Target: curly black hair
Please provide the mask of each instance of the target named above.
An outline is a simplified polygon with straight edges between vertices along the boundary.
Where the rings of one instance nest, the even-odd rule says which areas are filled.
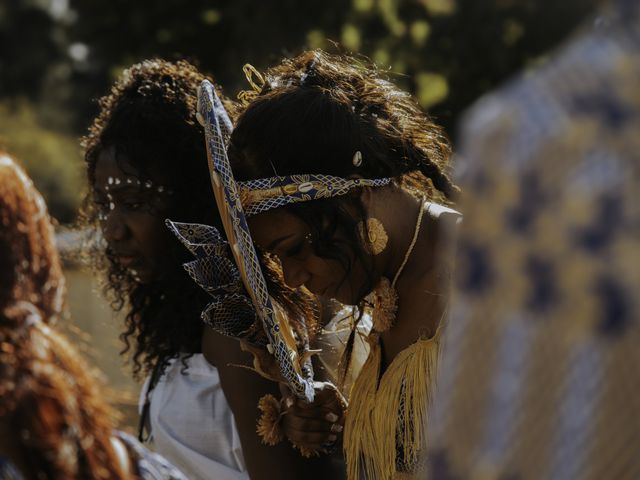
[[[203,128],[196,119],[198,87],[206,77],[187,61],[169,62],[158,58],[136,64],[126,70],[107,95],[100,100],[101,110],[83,140],[89,188],[81,213],[80,225],[96,233],[90,240],[87,251],[89,262],[105,277],[104,289],[115,311],[126,310],[123,354],[133,349],[132,359],[134,375],[147,374],[155,368],[161,372],[170,360],[182,353],[193,354],[200,352],[203,327],[201,312],[211,299],[208,294],[193,282],[181,266],[191,256],[175,238],[171,240],[172,249],[166,252],[171,269],[161,280],[148,284],[141,284],[117,262],[109,247],[101,238],[100,210],[94,200],[95,167],[100,153],[112,147],[119,155],[124,155],[143,177],[150,169],[164,173],[171,183],[167,186],[173,193],[168,210],[162,216],[181,221],[221,226],[210,184]],[[268,259],[263,259],[265,274],[277,300],[288,314],[296,331],[303,336],[307,330],[303,322],[314,332],[317,308],[308,294],[288,289],[270,266]],[[238,106],[220,94],[220,88],[216,89],[233,120]]]
[[[125,156],[142,175],[150,169],[164,172],[172,181],[170,187],[174,192],[167,217],[210,224],[217,221],[209,182],[203,129],[196,120],[197,88],[206,77],[187,61],[169,62],[158,58],[136,64],[125,70],[106,96],[100,100],[100,111],[83,140],[89,191],[82,208],[81,225],[91,227],[97,235],[92,239],[89,259],[95,268],[106,275],[104,289],[115,311],[126,309],[125,331],[120,335],[125,344],[123,354],[132,349],[134,374],[147,373],[157,365],[162,368],[169,360],[181,353],[195,354],[200,351],[203,325],[200,319],[200,313],[208,300],[207,294],[193,283],[180,265],[189,257],[177,240],[171,245],[175,248],[166,254],[174,259],[172,271],[165,275],[165,279],[151,284],[140,284],[115,259],[110,249],[101,239],[102,228],[98,220],[99,210],[94,202],[95,167],[100,153],[110,148]],[[227,102],[230,111],[234,112],[232,103]]]

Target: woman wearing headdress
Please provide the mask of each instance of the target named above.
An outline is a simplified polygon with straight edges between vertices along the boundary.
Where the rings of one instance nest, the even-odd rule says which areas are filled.
[[[257,399],[266,393],[278,393],[277,385],[234,365],[247,363],[249,355],[240,351],[238,342],[216,333],[202,322],[201,314],[211,299],[209,295],[189,278],[182,265],[192,258],[165,226],[166,219],[212,225],[220,221],[211,211],[212,195],[202,128],[196,118],[197,88],[205,78],[196,68],[184,61],[174,63],[151,59],[128,68],[100,103],[101,109],[84,141],[86,163],[90,192],[85,211],[86,224],[100,233],[104,241],[92,254],[95,265],[105,274],[107,292],[116,311],[125,311],[125,329],[122,335],[127,350],[131,349],[135,374],[145,374],[147,378],[142,394],[141,434],[148,433],[156,448],[192,478],[238,479],[243,478],[298,478],[302,469],[323,475],[326,460],[305,461],[288,445],[282,445],[275,450],[263,445],[256,433]],[[289,288],[280,290],[291,309],[301,312],[304,304]],[[233,117],[234,104],[224,101]]]
[[[184,476],[159,456],[149,452],[129,436],[113,431],[114,415],[104,400],[93,372],[68,340],[52,326],[63,312],[65,288],[60,261],[54,245],[53,229],[43,200],[28,177],[8,156],[0,154],[0,316],[0,478],[95,479],[185,480]]]
[[[279,259],[286,284],[294,288],[304,286],[318,296],[372,309],[373,328],[368,338],[372,351],[351,391],[343,438],[349,478],[388,479],[401,475],[422,478],[421,447],[432,394],[445,312],[448,302],[455,230],[461,216],[449,207],[460,193],[445,173],[451,149],[444,133],[417,106],[412,98],[356,59],[314,51],[286,61],[268,71],[264,84],[238,119],[227,153],[257,248]],[[293,441],[318,448],[335,439],[340,428],[311,415],[297,402],[283,418],[283,427]]]

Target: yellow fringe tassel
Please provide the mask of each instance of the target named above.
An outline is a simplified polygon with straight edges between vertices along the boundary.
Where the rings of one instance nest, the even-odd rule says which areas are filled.
[[[401,473],[416,473],[421,463],[420,453],[423,447],[428,408],[430,404],[435,381],[440,342],[440,329],[432,339],[421,339],[398,354],[380,379],[381,354],[379,342],[375,340],[369,357],[351,390],[350,403],[347,412],[344,433],[344,451],[347,464],[347,480],[357,480],[364,478],[371,480],[391,480]],[[402,458],[396,458],[398,452],[402,453]],[[401,468],[396,472],[397,461]]]

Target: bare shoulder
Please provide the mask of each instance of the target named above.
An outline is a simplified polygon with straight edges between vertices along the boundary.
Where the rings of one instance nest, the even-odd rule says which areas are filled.
[[[225,369],[229,363],[239,363],[245,365],[251,365],[251,355],[241,350],[239,341],[235,339],[225,336],[216,332],[210,328],[204,328],[203,333],[201,347],[205,359],[212,365],[219,369]]]
[[[462,221],[462,214],[458,211],[450,207],[435,203],[427,203],[426,206],[430,215],[436,219],[444,225],[449,225],[453,227],[459,225]]]

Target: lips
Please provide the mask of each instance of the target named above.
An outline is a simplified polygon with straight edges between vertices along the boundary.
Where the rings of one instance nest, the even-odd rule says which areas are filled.
[[[120,263],[123,267],[128,268],[132,266],[137,261],[137,257],[133,256],[129,256],[123,255],[125,256],[117,256],[118,263]]]
[[[114,251],[114,256],[119,264],[125,268],[128,268],[137,263],[140,257],[131,252],[121,251]]]

